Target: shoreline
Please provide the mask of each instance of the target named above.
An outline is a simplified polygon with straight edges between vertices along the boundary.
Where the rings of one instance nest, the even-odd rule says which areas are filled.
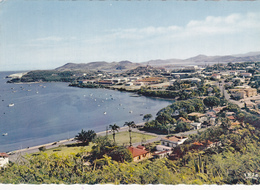
[[[30,147],[16,150],[10,151],[7,152],[8,155],[11,156],[15,154],[22,153],[28,151],[32,151],[39,152],[39,148],[44,146],[49,148],[53,148],[57,147],[61,145],[64,145],[76,143],[75,138],[68,138],[70,139],[65,139],[48,143],[37,145]],[[98,137],[99,136],[104,136],[106,133],[106,131],[101,131],[96,133]],[[123,126],[122,128],[121,126],[118,132],[122,132],[126,130],[128,128],[127,126]],[[142,123],[138,123],[135,125],[139,125],[143,124],[143,122]],[[109,133],[111,133],[110,130],[109,131],[108,129]],[[36,150],[38,151],[35,151]]]

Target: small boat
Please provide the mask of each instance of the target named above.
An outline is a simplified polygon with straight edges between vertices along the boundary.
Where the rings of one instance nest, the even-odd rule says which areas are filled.
[[[7,133],[3,133],[2,136],[7,136],[9,134]]]
[[[134,111],[129,111],[129,113],[132,113]]]
[[[40,92],[36,91],[37,94]]]
[[[9,107],[13,107],[14,105],[14,103],[11,103],[7,106]]]
[[[104,112],[104,116],[105,115],[108,113]]]

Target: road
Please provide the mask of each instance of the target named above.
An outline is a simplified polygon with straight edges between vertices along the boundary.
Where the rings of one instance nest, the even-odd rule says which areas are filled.
[[[12,151],[15,153],[11,155],[9,155],[9,160],[13,162],[14,162],[18,161],[21,157],[27,154],[31,154],[39,152],[39,148],[43,146],[45,146],[47,150],[48,149],[58,147],[61,145],[66,145],[71,144],[76,142],[73,138],[71,139],[69,139],[51,143],[46,144],[32,147],[27,148],[15,151]],[[151,134],[149,135],[157,136],[155,138],[148,140],[144,143],[151,143],[156,141],[160,141],[160,139],[167,136],[168,135],[159,135],[157,134],[144,131],[140,131],[139,129],[135,128],[133,128],[132,131],[135,132],[146,134]],[[174,134],[176,135],[180,135],[187,136],[193,134],[195,134],[199,131],[195,130],[185,132],[181,133]],[[119,131],[120,132],[127,131],[128,129],[128,127],[121,127]],[[104,131],[102,132],[97,133],[97,135],[101,136],[105,136],[106,134],[106,132]],[[137,146],[142,144],[142,142],[138,142],[140,143],[133,143],[133,146]],[[198,130],[200,131],[204,131],[206,129],[204,128],[202,129]]]

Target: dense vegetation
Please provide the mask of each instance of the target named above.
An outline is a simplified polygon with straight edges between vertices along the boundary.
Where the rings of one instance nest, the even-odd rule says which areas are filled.
[[[167,88],[167,90],[152,90],[148,88],[141,88],[137,93],[145,96],[152,97],[171,98],[176,98],[179,100],[185,100],[201,96],[207,96],[211,94],[214,94],[214,96],[219,97],[220,97],[220,90],[214,85],[203,85],[203,84],[196,86],[198,87],[195,87],[194,86],[196,85],[189,82],[175,82],[175,83]],[[189,88],[193,86],[195,88]]]
[[[99,159],[91,164],[86,164],[84,158],[87,153],[83,150],[78,155],[73,154],[66,157],[61,157],[56,154],[49,156],[45,153],[35,156],[28,156],[23,162],[10,164],[7,168],[2,168],[0,172],[0,183],[31,183],[35,184],[50,183],[57,183],[73,184],[77,183],[98,184],[110,183],[119,184],[259,184],[259,180],[260,162],[260,145],[259,140],[260,134],[258,129],[249,124],[236,125],[231,127],[228,121],[223,121],[221,127],[209,129],[197,135],[192,136],[188,142],[179,148],[182,153],[180,159],[173,161],[166,159],[160,159],[148,160],[137,163],[129,161],[119,162],[111,159],[111,148],[114,144],[104,139],[97,139],[97,146],[93,148],[93,153],[102,153],[103,156],[97,154]],[[222,145],[202,150],[192,149],[192,142],[197,141],[204,141],[202,140],[220,141]],[[116,152],[122,152],[119,148]]]
[[[9,81],[7,82],[72,82],[76,80],[88,79],[96,75],[97,73],[98,72],[90,71],[89,72],[83,71],[66,71],[46,70],[34,70],[36,71],[31,71],[29,72],[21,78],[16,78],[12,79]]]
[[[191,99],[189,100],[177,101],[170,105],[162,109],[158,112],[156,117],[155,120],[149,121],[151,122],[146,122],[144,127],[143,130],[152,131],[163,133],[175,133],[187,131],[191,129],[191,128],[190,124],[177,119],[181,117],[185,119],[188,119],[188,114],[192,112],[197,112],[204,113],[205,108],[206,108],[202,100],[200,99]],[[174,113],[177,109],[179,111],[179,115],[174,117]],[[145,119],[144,117],[144,121],[146,121]]]

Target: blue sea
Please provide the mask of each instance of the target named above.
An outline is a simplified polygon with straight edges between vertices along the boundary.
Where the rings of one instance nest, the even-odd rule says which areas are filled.
[[[0,152],[5,152],[43,144],[75,137],[82,129],[87,130],[93,129],[96,132],[105,131],[107,126],[114,124],[121,126],[127,121],[134,121],[136,124],[142,122],[143,115],[150,113],[154,116],[162,108],[172,103],[171,101],[144,97],[131,97],[131,93],[102,89],[89,89],[85,88],[69,87],[67,83],[48,83],[14,84],[5,83],[8,79],[4,77],[17,72],[0,72]],[[13,104],[13,106],[8,105]]]

